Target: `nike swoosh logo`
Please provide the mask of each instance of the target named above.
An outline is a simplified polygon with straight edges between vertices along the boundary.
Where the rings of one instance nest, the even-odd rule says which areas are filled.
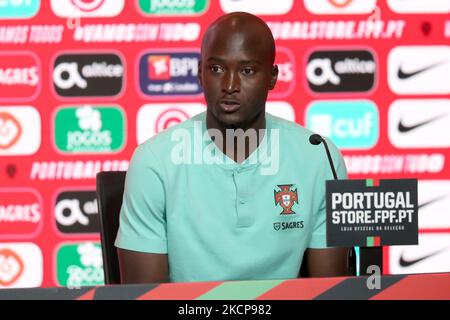
[[[422,257],[416,259],[410,260],[406,260],[402,254],[400,258],[399,263],[401,267],[409,267],[422,261],[439,254],[446,250],[447,249],[443,249],[438,251],[437,251]]]
[[[403,124],[401,119],[399,122],[398,125],[398,131],[402,133],[405,133],[420,127],[435,121],[442,117],[444,115],[439,115],[437,116],[432,118],[409,126]]]
[[[442,61],[437,63],[436,63],[423,68],[417,70],[412,72],[405,72],[402,70],[402,66],[399,67],[397,74],[398,78],[403,80],[406,79],[410,78],[418,74],[422,73],[438,66],[444,63],[446,61]]]
[[[427,206],[444,199],[448,196],[447,195],[443,195],[443,196],[438,197],[434,199],[430,200],[426,202],[424,202],[418,205],[418,209],[420,209]]]

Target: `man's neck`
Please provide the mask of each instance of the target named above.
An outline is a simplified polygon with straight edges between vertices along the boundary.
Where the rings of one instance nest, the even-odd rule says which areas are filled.
[[[217,147],[226,155],[235,162],[240,163],[244,161],[256,150],[263,139],[265,134],[266,122],[265,112],[263,112],[252,121],[246,124],[242,124],[235,126],[228,126],[217,121],[211,113],[207,112],[206,119],[206,126],[207,130],[214,129],[219,130],[223,139],[219,141],[214,140]]]

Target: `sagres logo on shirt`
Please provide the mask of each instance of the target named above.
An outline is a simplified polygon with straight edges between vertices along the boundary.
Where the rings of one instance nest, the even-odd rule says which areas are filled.
[[[275,207],[281,206],[282,210],[279,216],[285,216],[283,217],[292,216],[296,215],[298,213],[293,210],[293,206],[299,203],[298,197],[298,193],[297,188],[295,188],[293,184],[283,184],[278,186],[274,190]],[[272,223],[275,231],[290,229],[302,229],[304,226],[304,221],[293,221],[291,219]]]
[[[58,250],[56,256],[57,281],[62,286],[72,287],[74,288],[84,286],[94,286],[104,284],[103,264],[101,248],[99,244],[91,242],[85,242],[86,243],[63,244]]]
[[[99,106],[86,105],[78,106],[64,107],[58,110],[55,117],[55,145],[58,150],[64,153],[102,153],[117,152],[121,150],[125,143],[125,117],[123,112],[118,106]]]

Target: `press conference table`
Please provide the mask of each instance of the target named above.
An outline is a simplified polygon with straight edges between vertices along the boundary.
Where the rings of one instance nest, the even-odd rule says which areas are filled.
[[[114,300],[118,299],[123,300],[358,300],[425,299],[450,300],[450,273],[434,274],[380,276],[380,289],[374,288],[376,282],[373,277],[352,277],[278,280],[217,282],[156,284],[140,285],[116,285],[92,287],[84,287],[76,289],[62,288],[1,289],[0,290],[0,300]]]

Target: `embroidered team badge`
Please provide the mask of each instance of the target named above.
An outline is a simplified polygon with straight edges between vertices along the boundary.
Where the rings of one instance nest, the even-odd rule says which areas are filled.
[[[297,214],[291,209],[295,201],[298,205],[298,198],[297,189],[293,190],[291,190],[292,184],[288,184],[286,185],[278,185],[279,191],[274,190],[275,205],[276,207],[279,203],[283,210],[280,214],[282,215],[295,214]]]

